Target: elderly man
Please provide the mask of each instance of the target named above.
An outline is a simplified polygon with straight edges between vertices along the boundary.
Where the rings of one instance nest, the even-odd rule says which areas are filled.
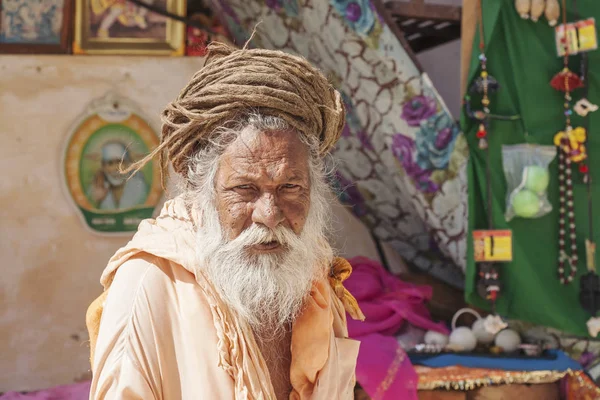
[[[345,118],[340,97],[321,74],[301,58],[274,51],[258,50],[233,50],[221,44],[211,44],[205,65],[164,113],[162,143],[149,157],[159,154],[163,169],[169,162],[185,183],[182,194],[166,203],[159,217],[142,223],[132,241],[114,255],[100,279],[106,290],[89,308],[87,318],[91,341],[93,378],[90,399],[221,399],[350,399],[353,395],[358,342],[347,338],[345,311],[355,318],[364,318],[352,296],[341,286],[351,269],[346,261],[335,257],[326,239],[330,204],[323,157],[339,137]],[[132,167],[140,168],[147,159]]]

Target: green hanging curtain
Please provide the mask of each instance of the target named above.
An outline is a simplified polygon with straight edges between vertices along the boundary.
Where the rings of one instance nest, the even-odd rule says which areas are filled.
[[[515,9],[513,0],[482,0],[487,62],[487,70],[500,82],[500,90],[490,97],[492,114],[510,115],[521,114],[521,121],[492,121],[488,138],[491,164],[492,204],[494,229],[511,229],[513,233],[513,262],[503,264],[499,267],[503,287],[496,309],[502,315],[560,329],[578,335],[587,335],[586,322],[590,316],[579,305],[579,277],[585,273],[585,240],[588,234],[587,190],[575,165],[573,169],[575,206],[579,262],[577,279],[568,286],[561,285],[557,276],[558,242],[558,170],[556,158],[551,165],[551,183],[549,189],[549,198],[553,206],[552,213],[538,219],[513,219],[509,224],[504,220],[506,187],[502,165],[501,146],[522,143],[526,142],[552,146],[554,134],[564,129],[563,93],[555,91],[549,84],[550,80],[563,66],[563,59],[556,55],[554,32],[543,17],[537,22],[521,19]],[[478,125],[466,117],[463,110],[461,122],[470,147],[469,176],[469,232],[478,229],[486,229],[486,158],[484,152],[478,149],[476,134]],[[590,174],[593,180],[593,194],[600,216],[600,111],[590,114],[589,129]],[[472,237],[469,233],[465,291],[466,301],[482,308],[489,308],[488,303],[477,294],[476,266],[474,262]],[[589,52],[589,100],[595,104],[600,104],[600,51]],[[594,17],[600,23],[600,1],[581,0],[576,3],[580,19]],[[470,83],[479,73],[479,39],[477,33],[473,45],[469,76]],[[576,72],[580,72],[580,55],[575,55],[570,58],[570,69]],[[569,23],[575,19],[572,1],[567,1]],[[580,117],[573,113],[573,127],[583,124]],[[572,95],[574,104],[582,95],[577,89]],[[473,98],[474,109],[482,108]]]

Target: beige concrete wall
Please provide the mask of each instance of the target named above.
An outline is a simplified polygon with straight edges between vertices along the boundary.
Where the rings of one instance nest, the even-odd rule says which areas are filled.
[[[108,238],[93,235],[82,226],[61,187],[60,164],[63,145],[70,127],[88,102],[115,88],[138,104],[158,127],[159,114],[166,103],[174,98],[193,73],[202,65],[198,58],[178,58],[39,56],[0,56],[0,190],[0,252],[3,276],[0,280],[0,391],[37,389],[71,382],[85,376],[89,369],[84,317],[87,306],[101,290],[98,280],[107,260],[129,238]],[[346,256],[363,255],[378,257],[375,248],[364,227],[341,207],[336,207],[336,242]],[[402,266],[397,257],[392,260],[396,267]]]

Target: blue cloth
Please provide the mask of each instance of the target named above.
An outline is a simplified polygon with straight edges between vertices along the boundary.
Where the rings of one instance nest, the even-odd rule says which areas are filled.
[[[562,351],[558,350],[549,350],[544,357],[536,358],[527,357],[515,358],[503,356],[487,356],[460,354],[441,354],[439,355],[408,353],[410,359],[413,364],[436,368],[458,365],[465,367],[478,368],[497,369],[511,371],[533,371],[550,370],[554,371],[579,370],[584,369],[581,365]]]

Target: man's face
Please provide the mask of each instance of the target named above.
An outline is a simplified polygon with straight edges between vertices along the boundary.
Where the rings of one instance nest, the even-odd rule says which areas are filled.
[[[121,173],[121,168],[125,169],[129,167],[130,163],[127,159],[123,160],[119,158],[102,162],[102,169],[107,179],[111,185],[116,187],[121,186],[126,183],[127,176]]]
[[[113,178],[119,178],[121,174],[119,172],[119,167],[121,163],[121,159],[114,159],[110,160],[104,161],[103,160],[102,165],[104,173]]]
[[[266,330],[272,333],[292,322],[300,311],[314,281],[325,277],[333,253],[325,238],[329,205],[325,187],[320,186],[319,176],[314,177],[316,184],[311,187],[312,178],[310,174],[309,151],[293,132],[258,132],[247,129],[230,145],[219,159],[218,170],[214,180],[215,192],[202,190],[196,194],[202,217],[202,224],[197,232],[197,260],[228,305],[233,309],[256,330]],[[320,168],[315,167],[316,175]]]
[[[272,131],[256,133],[249,129],[242,132],[239,138],[228,147],[221,158],[216,178],[216,207],[225,236],[230,240],[237,238],[242,232],[253,224],[262,225],[272,230],[279,226],[290,229],[298,235],[302,232],[310,207],[310,181],[307,149],[293,132]],[[283,250],[277,242],[254,245],[249,251],[256,254],[277,253]]]

